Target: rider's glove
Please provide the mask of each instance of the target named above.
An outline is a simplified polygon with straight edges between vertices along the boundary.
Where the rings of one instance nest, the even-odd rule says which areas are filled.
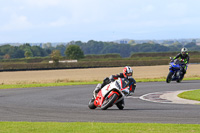
[[[110,80],[107,76],[103,81],[104,86],[105,85],[110,83]]]
[[[114,78],[112,74],[109,78],[111,82],[115,81],[115,80]]]

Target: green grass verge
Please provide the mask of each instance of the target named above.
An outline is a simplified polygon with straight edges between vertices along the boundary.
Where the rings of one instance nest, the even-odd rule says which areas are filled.
[[[44,87],[59,86],[77,85],[86,85],[95,84],[102,83],[102,81],[93,81],[89,82],[64,82],[48,83],[38,83],[28,84],[24,83],[14,84],[0,84],[0,89],[4,89],[19,88],[24,88],[39,87]],[[166,78],[164,77],[162,78],[146,79],[136,79],[137,82],[155,82],[166,81]],[[200,77],[195,77],[193,78],[184,78],[184,80],[200,80]]]
[[[197,124],[167,124],[147,123],[109,123],[89,122],[67,122],[69,123],[63,122],[65,123],[57,122],[0,122],[0,132],[5,133],[188,133],[193,132],[191,133],[196,133],[200,131],[200,126]]]
[[[91,81],[93,82],[66,82],[50,83],[41,83],[25,84],[6,84],[0,85],[0,89],[4,89],[19,88],[24,88],[39,87],[46,87],[57,86],[61,86],[76,85],[84,85],[93,84],[97,84],[100,82],[96,81]]]
[[[197,90],[189,91],[188,91],[178,94],[178,98],[179,97],[186,99],[195,100],[200,101],[200,89]]]
[[[160,78],[148,79],[141,79],[135,81],[139,82],[155,82],[166,81],[166,77],[162,77],[164,78]],[[183,81],[186,80],[200,80],[200,77],[193,77],[189,78],[184,78]]]

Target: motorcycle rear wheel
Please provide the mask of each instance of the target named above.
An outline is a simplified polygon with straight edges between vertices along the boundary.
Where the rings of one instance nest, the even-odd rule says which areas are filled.
[[[180,78],[181,79],[179,79],[175,82],[180,83],[181,82],[184,77],[184,76],[183,74]]]
[[[167,77],[166,82],[169,83],[171,82],[173,73],[171,72],[170,71]]]
[[[102,110],[106,110],[108,108],[112,106],[118,97],[118,96],[115,92],[109,99],[105,100],[104,101],[102,105],[101,104],[101,108]]]

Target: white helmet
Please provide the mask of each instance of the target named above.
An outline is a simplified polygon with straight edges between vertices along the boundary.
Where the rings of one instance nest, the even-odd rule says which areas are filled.
[[[186,55],[188,51],[188,49],[186,48],[182,48],[181,50],[181,54],[184,55]]]
[[[133,71],[131,67],[129,66],[125,66],[123,70],[123,73],[124,77],[130,79],[128,78],[132,78],[132,76]],[[127,74],[131,74],[131,75],[127,75]]]

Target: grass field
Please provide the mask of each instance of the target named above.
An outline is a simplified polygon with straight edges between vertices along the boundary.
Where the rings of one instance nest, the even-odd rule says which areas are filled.
[[[59,86],[75,85],[88,85],[101,83],[103,81],[86,81],[88,82],[84,81],[70,82],[66,82],[58,81],[60,82],[50,83],[31,83],[27,84],[29,83],[22,84],[24,83],[12,84],[2,84],[0,85],[0,89],[5,89],[20,88],[28,88],[32,87],[30,88],[37,87],[44,87]],[[167,79],[163,78],[162,79],[160,78],[155,78],[153,79],[138,79],[137,82],[155,82],[164,81]],[[185,80],[200,80],[200,77],[195,77],[193,78],[185,78]]]
[[[115,67],[113,68],[100,68],[80,69],[72,69],[56,70],[36,71],[26,71],[6,72],[0,72],[0,84],[26,84],[45,83],[49,83],[70,82],[88,82],[99,81],[101,82],[105,77],[109,77],[111,75],[121,73],[123,69],[123,67]],[[168,65],[162,65],[158,66],[139,66],[141,67],[136,66],[132,67],[134,72],[133,71],[133,76],[137,82],[141,79],[145,80],[144,79],[148,81],[148,79],[160,79],[165,80],[167,75],[169,71],[168,69]],[[188,68],[187,75],[186,73],[185,78],[200,78],[200,64],[190,64]]]
[[[178,96],[185,99],[195,100],[200,101],[200,89],[197,90],[189,91],[184,92],[179,94]]]
[[[199,133],[200,131],[200,126],[197,124],[166,124],[146,123],[147,124],[141,123],[108,123],[80,122],[60,123],[58,122],[0,122],[0,132],[5,133]]]

